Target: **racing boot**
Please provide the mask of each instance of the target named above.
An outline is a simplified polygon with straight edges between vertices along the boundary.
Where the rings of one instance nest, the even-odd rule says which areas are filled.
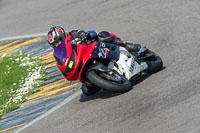
[[[101,90],[101,88],[94,86],[90,85],[92,84],[87,84],[83,83],[81,89],[83,94],[87,96],[89,96],[95,94],[100,90]]]
[[[124,43],[123,41],[123,46],[130,52],[135,52],[135,53],[139,51],[141,49],[141,45],[139,44],[134,44],[131,42],[125,41]]]
[[[133,53],[134,52],[135,53],[139,51],[141,47],[141,45],[139,44],[134,44],[130,41],[124,41],[119,38],[113,38],[113,42],[114,44],[118,44],[118,45],[123,47],[127,49],[129,52]]]

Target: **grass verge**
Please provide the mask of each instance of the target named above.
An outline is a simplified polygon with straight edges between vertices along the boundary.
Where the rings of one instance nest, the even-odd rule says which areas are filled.
[[[1,56],[0,59],[0,71],[1,69],[0,76],[0,117],[13,110],[19,107],[19,106],[22,102],[26,101],[26,97],[33,93],[38,91],[42,83],[45,78],[46,73],[45,70],[45,66],[44,62],[43,64],[41,59],[27,55],[23,54],[14,54],[16,55]]]

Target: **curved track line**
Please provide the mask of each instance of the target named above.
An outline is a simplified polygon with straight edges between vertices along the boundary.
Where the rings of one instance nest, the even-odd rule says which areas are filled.
[[[81,90],[78,90],[77,92],[70,96],[62,102],[45,113],[35,119],[26,125],[15,132],[16,133],[18,133],[32,125],[43,118],[50,114],[61,107],[69,102],[82,93]]]
[[[26,128],[30,126],[44,117],[48,115],[61,107],[69,102],[76,97],[81,94],[81,91],[79,90],[67,98],[62,102],[45,113],[33,120],[29,123],[23,127],[22,127],[18,130],[15,132],[19,132]],[[19,46],[22,46],[33,42],[37,42],[38,40],[38,38],[34,38],[34,37],[38,37],[40,36],[47,35],[44,33],[40,33],[42,34],[36,34],[21,36],[16,37],[12,37],[0,39],[0,41],[8,41],[17,39],[26,38],[33,38],[35,39],[33,39],[17,45],[15,46],[14,47],[14,49],[21,47]],[[74,84],[70,86],[67,86],[60,89],[44,93],[49,95],[51,94],[56,93],[63,90],[69,89],[70,87],[74,87],[78,85],[77,83]],[[13,47],[10,48],[4,49],[4,48],[9,46],[17,42],[19,42],[19,40],[17,40],[15,41],[10,43],[5,46],[0,47],[4,50],[1,50],[0,54],[3,53],[10,52],[13,48]],[[52,58],[49,56],[53,53],[49,53],[48,56],[49,57],[43,56],[45,59],[43,60],[47,60],[46,63],[50,63],[47,65],[56,65],[54,64],[56,63],[52,62]],[[25,124],[21,124],[1,131],[7,131],[14,128],[19,127]],[[43,91],[45,91],[48,89],[43,87]],[[63,84],[62,82],[61,84]],[[49,86],[48,88],[49,89]]]
[[[0,42],[1,41],[14,40],[24,38],[28,38],[35,37],[44,36],[48,34],[46,33],[37,33],[39,34],[35,34],[25,35],[12,37],[0,38]]]

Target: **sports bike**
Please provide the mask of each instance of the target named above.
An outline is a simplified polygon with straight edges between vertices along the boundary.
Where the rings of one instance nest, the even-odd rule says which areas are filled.
[[[120,93],[128,91],[132,88],[131,82],[136,79],[140,77],[145,73],[154,73],[160,71],[163,67],[163,62],[161,58],[155,53],[151,51],[145,47],[140,48],[139,52],[129,52],[123,47],[113,44],[95,41],[79,40],[75,40],[71,41],[71,36],[67,36],[65,40],[58,46],[54,50],[54,56],[57,62],[58,67],[63,74],[66,79],[70,81],[79,79],[83,83],[89,83],[96,87],[100,88],[114,92],[120,92]]]

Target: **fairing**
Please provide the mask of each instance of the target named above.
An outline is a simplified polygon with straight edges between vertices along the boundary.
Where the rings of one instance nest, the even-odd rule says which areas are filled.
[[[113,59],[118,60],[119,58],[119,47],[115,45],[111,44],[104,43],[100,42],[93,42],[90,44],[84,43],[86,44],[72,44],[70,40],[71,40],[71,36],[67,36],[66,40],[59,45],[59,46],[54,49],[54,56],[57,62],[57,65],[60,70],[63,74],[67,80],[74,80],[78,79],[81,81],[82,81],[81,76],[82,78],[82,72],[84,67],[88,60],[92,58],[95,59]]]

